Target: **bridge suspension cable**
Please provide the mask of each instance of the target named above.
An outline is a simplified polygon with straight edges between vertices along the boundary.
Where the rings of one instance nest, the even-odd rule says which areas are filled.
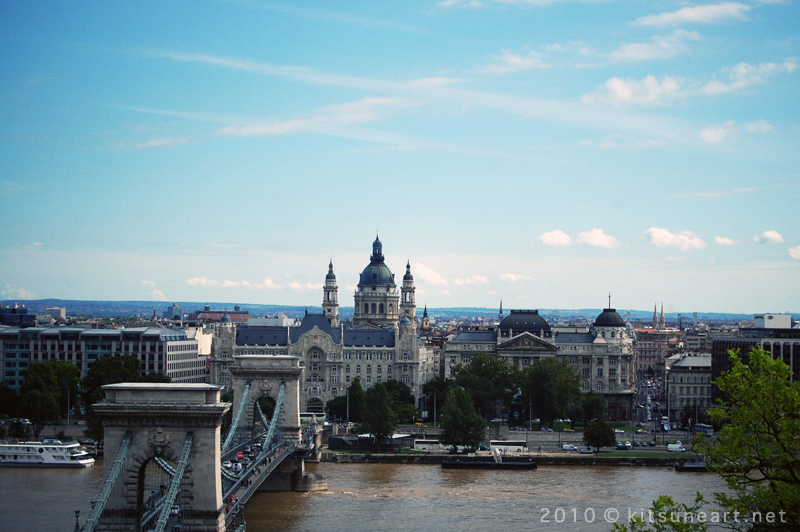
[[[282,401],[284,393],[285,387],[285,382],[282,382],[281,384],[272,419],[269,425],[266,442],[271,442],[275,428],[277,424],[280,412],[282,405]]]
[[[171,466],[163,458],[157,457],[153,459],[167,474],[174,477],[175,473],[175,469]]]
[[[225,454],[229,447],[235,434],[249,394],[250,382],[248,381],[245,386],[236,415],[229,430],[224,443],[221,449],[221,454]]]
[[[112,467],[105,481],[99,498],[90,515],[84,528],[84,532],[95,532],[98,523],[99,517],[103,511],[111,493],[111,491],[118,477],[130,446],[132,436],[132,432],[128,431],[124,436],[116,456]]]
[[[193,442],[193,432],[188,432],[186,437],[181,455],[171,482],[157,523],[154,532],[164,532],[170,515],[170,512],[176,498],[181,485],[185,469],[189,459],[189,454],[191,450]]]

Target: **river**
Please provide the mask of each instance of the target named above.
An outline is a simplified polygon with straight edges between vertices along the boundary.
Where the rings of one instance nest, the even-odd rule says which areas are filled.
[[[245,512],[249,532],[283,531],[322,532],[437,531],[441,532],[551,530],[565,531],[612,530],[611,521],[626,522],[629,512],[641,513],[659,494],[669,494],[681,502],[692,503],[697,490],[711,498],[713,492],[725,489],[722,480],[711,474],[677,473],[670,468],[541,466],[537,471],[444,470],[436,465],[308,464],[307,468],[323,474],[328,482],[329,491],[309,493],[258,493],[248,502]],[[80,470],[0,468],[0,531],[67,532],[75,528],[74,510],[81,510],[81,523],[87,518],[91,500],[97,496],[103,483],[101,463],[92,468]]]

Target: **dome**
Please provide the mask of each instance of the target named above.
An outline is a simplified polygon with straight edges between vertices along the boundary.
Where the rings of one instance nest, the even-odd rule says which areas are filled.
[[[544,318],[539,315],[538,310],[512,310],[510,314],[501,321],[498,327],[501,330],[511,330],[514,334],[526,331],[537,334],[541,331],[545,331],[549,332],[551,330],[550,326]]]
[[[612,308],[607,308],[598,316],[594,324],[595,327],[625,327],[626,325],[622,317]]]
[[[326,280],[336,280],[336,277],[334,273],[332,263],[332,259],[329,264],[329,268],[328,272],[326,276]]]
[[[394,280],[394,275],[384,262],[384,257],[382,253],[382,244],[377,236],[373,244],[373,252],[370,258],[370,263],[363,271],[360,277],[359,286],[372,286],[383,285],[396,286]]]
[[[411,322],[407,316],[403,316],[399,322],[400,325],[411,325]]]
[[[413,275],[411,274],[410,265],[410,260],[407,264],[406,270],[405,274],[403,278],[404,281],[413,281]]]
[[[220,322],[221,323],[225,324],[232,323],[232,319],[226,314],[221,317]]]

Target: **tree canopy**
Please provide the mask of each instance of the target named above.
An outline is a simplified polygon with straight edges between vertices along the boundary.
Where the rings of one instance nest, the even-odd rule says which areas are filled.
[[[452,386],[447,394],[442,410],[442,432],[440,438],[441,443],[450,447],[454,453],[458,446],[463,446],[470,450],[476,450],[485,436],[485,423],[483,419],[475,410],[472,399],[468,391],[459,386]]]
[[[494,417],[498,404],[509,403],[516,388],[514,384],[514,370],[503,356],[495,354],[476,353],[472,355],[468,364],[458,364],[452,368],[452,372],[455,384],[471,391],[476,410],[486,419]]]
[[[601,447],[615,446],[616,438],[613,429],[609,424],[602,420],[588,424],[584,432],[583,439],[584,444],[588,447],[595,447],[598,452]]]
[[[57,401],[50,392],[33,389],[22,394],[19,403],[19,407],[21,411],[31,422],[34,437],[37,441],[47,421],[58,418],[59,410]]]
[[[394,401],[386,386],[382,383],[376,383],[365,392],[365,400],[362,410],[362,420],[359,427],[359,432],[372,434],[375,438],[379,448],[384,440],[392,437],[398,425],[398,419],[394,409]]]
[[[57,418],[59,413],[65,413],[70,407],[67,400],[74,400],[77,396],[78,385],[80,378],[80,370],[73,362],[63,362],[56,359],[50,359],[44,362],[33,364],[22,372],[25,379],[20,389],[22,395],[33,390],[37,390],[50,396],[56,401],[57,409],[56,415],[49,419]]]
[[[790,368],[781,359],[772,359],[769,353],[754,347],[746,361],[739,357],[738,351],[730,351],[730,366],[715,382],[722,396],[719,407],[711,409],[708,413],[713,422],[721,426],[716,438],[707,440],[699,437],[695,448],[704,458],[709,470],[722,476],[733,495],[716,494],[716,502],[731,512],[738,511],[743,515],[750,515],[754,512],[784,512],[785,521],[774,529],[800,528],[800,419],[800,381],[792,381]]]
[[[537,413],[542,424],[551,424],[555,419],[566,417],[573,402],[581,400],[581,389],[582,381],[569,360],[551,357],[538,360],[520,373],[519,380],[523,395],[531,398],[533,412]]]

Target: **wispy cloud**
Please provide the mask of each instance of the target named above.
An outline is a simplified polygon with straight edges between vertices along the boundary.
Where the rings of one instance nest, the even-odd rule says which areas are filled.
[[[192,278],[186,279],[186,283],[191,286],[196,287],[200,286],[201,287],[206,287],[215,286],[219,284],[216,280],[205,278],[207,277],[194,277]]]
[[[742,194],[747,194],[759,191],[761,189],[757,187],[738,187],[733,189],[714,191],[703,191],[682,193],[669,196],[670,199],[684,199],[693,197],[706,198],[724,198]]]
[[[448,285],[447,280],[437,272],[422,263],[418,262],[413,266],[414,276],[420,279],[435,286],[444,286]]]
[[[189,142],[187,138],[180,138],[167,137],[161,138],[152,139],[142,143],[133,143],[123,142],[116,144],[120,148],[146,149],[151,148],[164,148],[173,146],[186,144]]]
[[[800,245],[797,246],[792,248],[788,249],[790,256],[795,259],[800,260]]]
[[[535,277],[529,275],[521,274],[505,273],[500,275],[500,279],[506,282],[512,284],[523,281],[534,281]]]
[[[713,95],[736,92],[764,83],[770,77],[783,73],[790,73],[798,68],[798,60],[795,58],[788,58],[782,63],[765,63],[754,65],[743,62],[729,68],[723,69],[723,71],[728,73],[729,81],[725,82],[717,80],[712,80],[702,87],[701,91],[706,94]]]
[[[666,229],[654,227],[652,227],[643,232],[650,238],[651,243],[659,247],[673,247],[686,251],[705,248],[706,244],[700,237],[689,231],[682,231],[677,233],[673,233]]]
[[[617,77],[609,79],[604,85],[593,93],[581,97],[581,101],[586,103],[607,102],[617,105],[634,104],[659,105],[686,95],[682,89],[683,79],[674,77],[665,76],[660,81],[654,76],[650,75],[640,80],[630,78],[624,79]]]
[[[246,280],[240,281],[225,280],[222,284],[223,288],[233,288],[251,290],[262,290],[266,289],[271,290],[280,289],[281,285],[274,283],[271,278],[267,277],[261,282],[256,282],[254,283]]]
[[[752,8],[748,5],[736,2],[723,2],[718,4],[702,5],[682,8],[676,11],[644,16],[635,20],[631,24],[645,26],[663,26],[676,25],[684,23],[716,23],[731,20],[745,20],[745,13]]]
[[[767,133],[773,131],[774,127],[764,119],[752,122],[745,124],[746,130],[751,133]]]
[[[156,288],[154,288],[150,293],[151,298],[158,301],[165,301],[166,299],[165,294],[160,290]]]
[[[672,34],[664,36],[658,35],[651,37],[650,42],[629,43],[621,46],[619,49],[610,54],[610,59],[623,61],[630,60],[644,60],[667,59],[688,51],[687,41],[692,41],[701,39],[701,35],[695,31],[688,31],[680,29],[675,29]]]
[[[700,132],[700,138],[705,142],[711,144],[718,144],[727,141],[730,136],[738,131],[735,121],[731,120],[726,122],[722,125],[705,128]]]
[[[754,236],[754,242],[761,243],[759,242],[776,244],[784,242],[784,238],[781,234],[774,230],[768,230],[758,235]]]
[[[717,244],[726,246],[730,246],[738,244],[738,242],[728,237],[714,236],[714,240]]]
[[[482,71],[487,72],[502,73],[506,73],[537,68],[549,68],[552,66],[543,61],[541,54],[535,51],[531,51],[526,55],[515,54],[507,50],[503,50],[501,54],[493,57],[493,63],[483,68]]]
[[[5,287],[0,293],[8,299],[36,299],[36,294],[29,290],[24,288],[13,288],[10,284],[6,283]]]
[[[458,278],[454,279],[453,284],[457,286],[469,285],[482,284],[488,284],[488,279],[480,275],[474,274],[470,276],[465,278]]]

